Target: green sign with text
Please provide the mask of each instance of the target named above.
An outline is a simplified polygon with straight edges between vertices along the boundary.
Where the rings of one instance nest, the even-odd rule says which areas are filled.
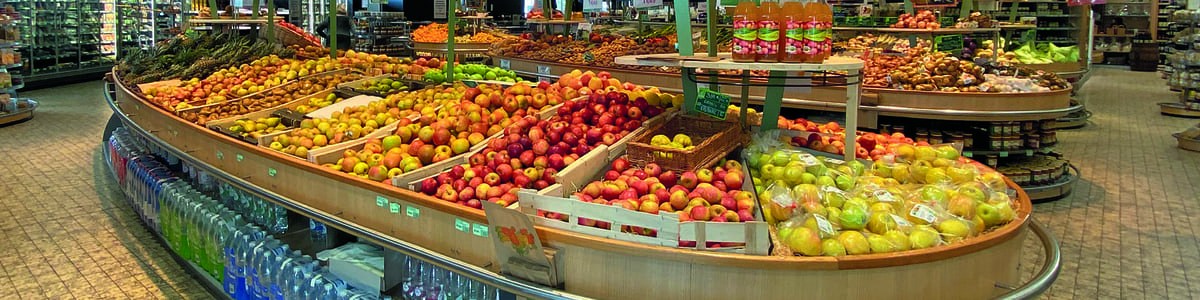
[[[728,108],[730,104],[731,97],[727,95],[712,91],[706,88],[700,88],[695,105],[694,109],[699,112],[722,120],[726,118]]]

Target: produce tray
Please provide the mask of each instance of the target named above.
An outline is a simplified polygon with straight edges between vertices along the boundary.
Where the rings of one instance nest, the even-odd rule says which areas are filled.
[[[317,76],[322,76],[342,72],[347,73],[352,71],[346,69],[339,69],[341,70],[336,70],[313,74],[293,80],[250,94],[221,102],[196,106],[181,110],[175,111],[176,115],[182,116],[187,113],[197,113],[206,108],[216,107],[223,104],[235,104],[243,100],[252,98],[289,85],[298,83],[301,80]]]
[[[363,85],[368,81],[373,80],[379,80],[389,78],[401,82],[407,87],[409,91],[415,90],[422,87],[415,86],[414,82],[401,80],[401,78],[390,74],[367,77],[361,79],[345,83],[339,84],[337,87],[347,89],[356,93],[386,98],[389,95],[363,89]]]
[[[739,127],[731,123],[718,120],[686,115],[677,115],[664,123],[644,132],[629,143],[628,154],[629,159],[634,165],[643,166],[652,162],[656,163],[664,169],[678,172],[693,171],[701,167],[713,164],[725,154],[746,142],[747,136],[741,132]],[[697,141],[693,140],[694,149],[687,150],[651,145],[651,140],[654,136],[662,134],[670,138],[678,134],[685,134],[694,139],[699,138],[703,140]]]
[[[695,221],[681,222],[677,213],[661,213],[656,215],[615,206],[583,202],[571,195],[588,183],[601,179],[608,168],[603,164],[586,168],[589,172],[587,179],[572,187],[564,186],[562,191],[542,192],[522,191],[518,193],[518,205],[523,212],[531,216],[536,224],[574,232],[639,243],[678,248],[738,253],[754,255],[767,255],[771,245],[767,223],[763,222],[762,210],[756,204],[754,213],[755,221],[735,223]],[[656,236],[648,236],[622,232],[624,225],[653,230],[657,232]],[[609,229],[580,225],[581,218],[610,223]],[[568,222],[539,216],[538,211],[558,213],[568,216]],[[708,248],[706,244],[710,242],[742,243],[746,246],[738,247]],[[741,189],[753,193],[753,183],[747,179]],[[681,241],[695,242],[695,247],[681,247]],[[743,163],[744,172],[749,172]],[[554,195],[560,192],[562,196]]]
[[[470,156],[479,152],[486,148],[488,142],[503,135],[503,133],[497,133],[486,138],[478,144],[474,145],[466,152],[453,156],[448,159],[442,161],[429,164],[409,172],[406,172],[399,176],[390,178],[393,186],[399,187],[416,191],[415,186],[419,185],[421,180],[435,176],[458,165],[467,164]]]
[[[328,89],[312,95],[296,99],[275,108],[252,112],[246,114],[210,121],[205,124],[206,127],[257,145],[269,146],[271,139],[278,134],[288,132],[299,124],[291,125],[286,125],[287,129],[256,137],[235,135],[228,131],[228,127],[234,124],[237,120],[248,119],[253,119],[269,117],[282,110],[289,110],[294,109],[303,104],[313,97],[324,97],[333,91],[333,89]]]

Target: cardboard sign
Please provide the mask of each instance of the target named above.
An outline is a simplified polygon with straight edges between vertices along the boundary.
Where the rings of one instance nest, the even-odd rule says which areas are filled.
[[[501,265],[501,273],[513,275],[521,278],[551,286],[556,286],[559,281],[556,269],[552,261],[548,258],[535,229],[530,217],[518,210],[511,209],[489,202],[484,202],[483,207],[488,220],[488,230],[491,234],[481,235],[491,237],[495,248],[496,259]]]

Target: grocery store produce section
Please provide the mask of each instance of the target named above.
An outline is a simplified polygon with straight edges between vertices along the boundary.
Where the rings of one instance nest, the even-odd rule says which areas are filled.
[[[990,298],[1011,292],[997,286],[1019,287],[1018,295],[1054,280],[1050,271],[1025,285],[1016,270],[1028,232],[1036,233],[1054,259],[1047,259],[1047,270],[1057,268],[1057,245],[1030,217],[1033,200],[1063,196],[1078,174],[1049,147],[1057,142],[1053,119],[1079,109],[1070,100],[1071,83],[1054,73],[1014,62],[1078,60],[1078,50],[1034,49],[1029,44],[1009,53],[989,40],[952,53],[938,50],[943,40],[897,38],[885,30],[834,43],[835,20],[829,7],[785,6],[764,8],[745,1],[734,10],[733,34],[701,34],[713,54],[681,59],[676,30],[650,27],[632,34],[596,30],[576,37],[538,33],[511,35],[480,26],[451,30],[439,22],[414,28],[415,58],[321,48],[306,37],[283,43],[219,33],[183,35],[122,57],[109,77],[109,103],[126,127],[106,141],[110,165],[144,219],[187,264],[219,286],[217,293],[239,298],[289,286],[335,286],[339,295],[494,298],[497,291],[532,298],[640,298],[651,292],[664,299],[789,297],[802,288],[817,297]],[[316,251],[352,247],[338,244],[335,231],[355,236],[384,262],[379,279],[363,285],[334,263],[315,264]],[[901,15],[889,28],[970,31],[991,25],[991,18],[976,13],[944,26],[932,11]],[[814,15],[811,31],[793,31],[802,20],[762,20],[782,11]],[[306,218],[314,246],[294,244],[298,220]],[[330,291],[282,288],[278,297],[323,297]],[[783,73],[809,81],[785,89],[773,85]],[[722,96],[720,87],[741,81],[743,98]],[[739,287],[712,281],[729,273],[754,286]],[[302,270],[313,282],[295,282],[278,274]],[[410,274],[430,271],[452,276],[424,282]],[[904,288],[860,289],[860,282],[886,282]],[[700,83],[704,100],[685,88]],[[477,55],[487,55],[486,63],[464,63]],[[845,120],[829,117],[829,112],[847,113]],[[390,270],[409,272],[401,281]]]

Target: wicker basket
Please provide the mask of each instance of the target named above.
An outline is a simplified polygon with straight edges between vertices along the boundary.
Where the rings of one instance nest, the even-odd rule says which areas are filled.
[[[722,121],[700,117],[683,115],[677,116],[652,129],[648,130],[630,142],[627,148],[628,159],[635,165],[643,166],[652,162],[658,164],[662,169],[679,172],[692,171],[708,166],[716,162],[737,147],[745,143],[747,138],[736,123]],[[659,134],[671,137],[681,133],[690,136],[693,140],[694,148],[688,150],[650,145],[651,138]]]
[[[276,39],[282,44],[286,46],[289,45],[297,45],[302,47],[307,46],[315,46],[320,47],[321,45],[313,43],[313,42],[305,38],[302,34],[277,25],[273,26]]]

